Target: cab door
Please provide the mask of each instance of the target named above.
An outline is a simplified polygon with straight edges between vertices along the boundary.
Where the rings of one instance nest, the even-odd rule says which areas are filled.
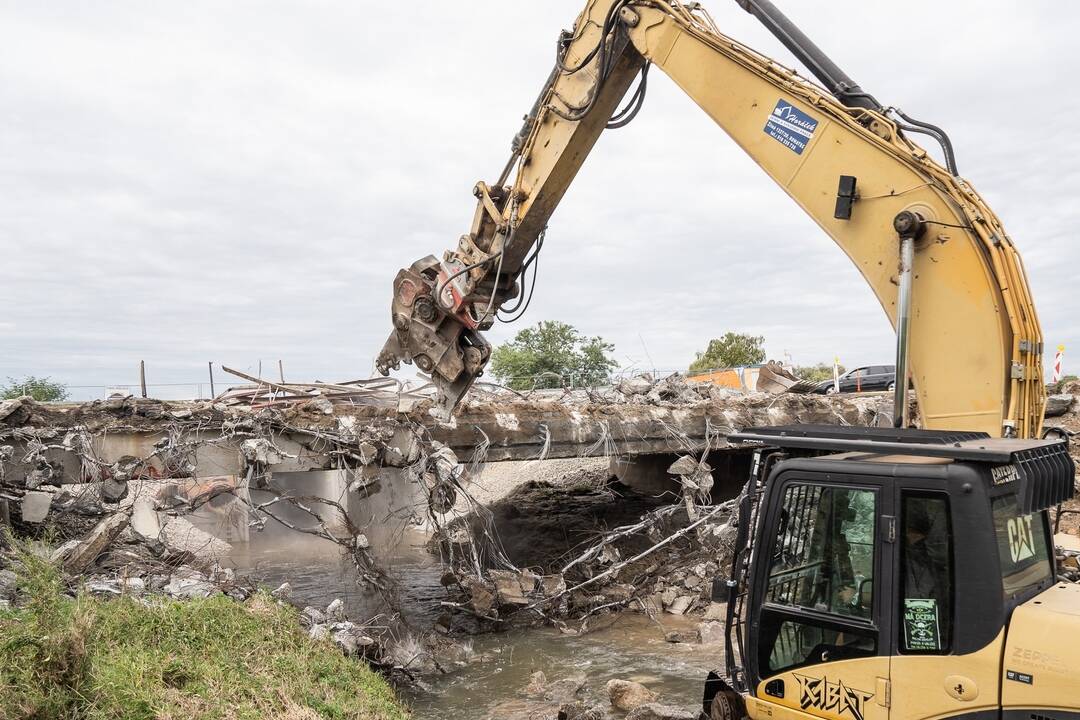
[[[898,537],[896,545],[895,619],[891,671],[893,698],[892,709],[898,718],[923,718],[956,716],[997,717],[1000,710],[1005,613],[998,560],[1000,547],[995,540],[1007,536],[1007,531],[993,532],[1003,521],[996,511],[991,524],[988,499],[972,481],[970,491],[948,492],[944,483],[906,477],[896,488]],[[1045,559],[1046,577],[1051,578],[1049,559]],[[1004,546],[1003,557],[1009,556],[1009,548]]]
[[[888,719],[892,594],[881,589],[879,579],[891,576],[895,524],[892,517],[893,495],[877,479],[801,477],[784,474],[771,498],[758,543],[761,553],[754,579],[748,663],[753,690],[747,704],[752,718],[826,718],[830,720],[884,720]]]

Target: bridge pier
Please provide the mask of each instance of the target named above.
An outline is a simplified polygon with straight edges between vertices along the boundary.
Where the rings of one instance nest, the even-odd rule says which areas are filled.
[[[655,495],[666,493],[679,494],[681,485],[677,477],[667,470],[681,455],[669,453],[618,457],[612,457],[610,461],[611,473],[623,484],[642,494]],[[709,452],[705,459],[711,468],[714,483],[712,493],[713,500],[719,502],[736,496],[746,481],[751,464],[752,450],[734,447]]]

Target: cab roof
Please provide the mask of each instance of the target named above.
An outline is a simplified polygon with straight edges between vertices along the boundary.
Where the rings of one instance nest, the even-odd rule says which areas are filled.
[[[867,460],[867,454],[875,456],[875,461],[902,464],[927,464],[929,458],[963,462],[997,469],[986,473],[995,484],[1017,481],[1022,505],[1026,512],[1046,509],[1073,497],[1075,468],[1065,440],[993,438],[983,432],[830,426],[826,425],[783,425],[751,428],[727,436],[731,442],[753,443],[780,449],[794,449],[820,453],[839,453],[828,456],[830,460]]]
[[[991,438],[986,432],[976,432],[820,425],[781,425],[748,428],[728,436],[729,441],[742,442],[757,442],[774,447],[839,452],[860,452],[944,458],[998,464],[1014,462],[1016,453],[1035,449],[1063,445],[1060,440],[1025,440],[1001,438]]]

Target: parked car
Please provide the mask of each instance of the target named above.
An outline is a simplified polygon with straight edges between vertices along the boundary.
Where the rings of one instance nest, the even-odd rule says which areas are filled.
[[[895,365],[879,365],[877,366],[865,366],[848,371],[839,377],[839,392],[853,392],[894,390],[896,381]],[[813,392],[820,394],[831,394],[836,392],[833,379],[820,382]]]

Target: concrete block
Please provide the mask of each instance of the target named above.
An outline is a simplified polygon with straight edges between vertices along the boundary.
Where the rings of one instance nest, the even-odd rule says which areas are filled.
[[[141,538],[148,541],[158,541],[161,530],[161,526],[158,515],[150,501],[146,499],[139,499],[134,503],[131,521],[131,528],[134,533]]]
[[[40,523],[45,520],[50,510],[53,497],[53,493],[32,491],[26,493],[21,502],[21,517],[23,522],[30,523]]]
[[[128,525],[130,517],[126,512],[118,512],[106,518],[97,524],[71,552],[65,562],[65,566],[68,571],[74,573],[84,572],[104,550],[108,548]]]
[[[175,517],[160,530],[159,538],[169,550],[178,553],[186,553],[201,559],[216,559],[226,556],[232,552],[232,545],[196,527],[184,517]]]

